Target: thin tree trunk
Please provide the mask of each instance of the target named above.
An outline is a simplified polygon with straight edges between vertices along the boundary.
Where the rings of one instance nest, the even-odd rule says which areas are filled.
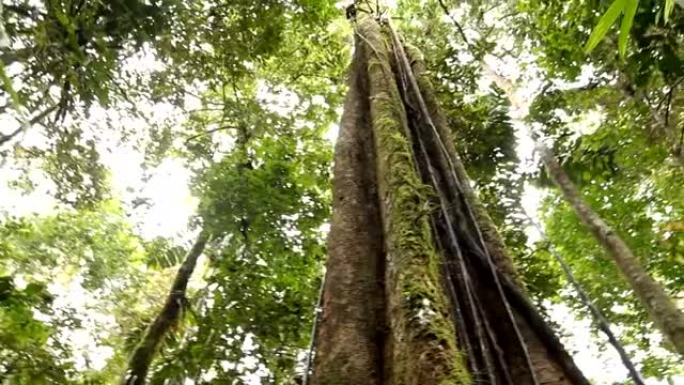
[[[624,241],[582,198],[577,188],[559,164],[548,147],[541,143],[537,146],[542,160],[552,179],[587,229],[592,233],[616,264],[648,312],[655,324],[672,343],[680,354],[684,355],[684,314],[678,309],[660,284],[655,281],[644,268],[639,260]]]
[[[209,238],[207,233],[201,232],[185,258],[177,273],[166,300],[157,316],[147,329],[143,337],[132,354],[122,381],[122,385],[141,385],[145,384],[150,365],[158,349],[167,333],[177,322],[182,309],[188,282],[195,268],[197,260],[202,253]]]
[[[536,228],[542,240],[549,245],[547,247],[549,252],[556,260],[565,274],[568,281],[574,288],[580,300],[588,309],[598,327],[606,336],[609,342],[614,348],[620,357],[635,385],[645,385],[644,381],[640,373],[636,368],[629,355],[625,350],[622,344],[612,331],[610,324],[603,314],[594,304],[589,295],[575,276],[568,264],[556,249],[546,235],[541,225],[526,214],[527,219],[530,224]]]

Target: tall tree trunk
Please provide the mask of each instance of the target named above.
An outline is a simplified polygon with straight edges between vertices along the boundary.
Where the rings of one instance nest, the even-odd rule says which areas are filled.
[[[339,384],[343,383],[377,385],[382,384],[382,350],[379,341],[383,340],[384,327],[383,318],[384,300],[382,294],[383,237],[378,203],[372,130],[368,92],[368,76],[363,67],[368,47],[358,44],[351,72],[350,87],[345,102],[340,131],[335,150],[333,193],[333,210],[328,246],[327,269],[323,294],[323,311],[318,332],[312,384],[317,385]]]
[[[680,354],[684,355],[684,313],[678,310],[661,285],[651,277],[625,242],[582,198],[577,188],[556,160],[549,148],[540,143],[537,147],[543,162],[549,174],[581,221],[600,243],[616,264],[648,312],[655,324],[672,343]]]
[[[361,14],[355,25],[356,50],[350,73],[349,88],[335,155],[333,216],[329,241],[329,259],[311,383],[318,385],[368,384],[423,385],[489,384],[493,385],[588,384],[544,321],[514,281],[514,269],[497,232],[468,185],[464,169],[451,144],[445,126],[416,53],[406,54],[398,36],[389,27]]]
[[[202,253],[209,238],[207,233],[201,232],[185,258],[177,273],[165,302],[162,308],[154,320],[147,329],[143,337],[132,354],[122,381],[122,385],[141,385],[145,384],[150,365],[157,350],[168,332],[178,321],[183,305],[188,282],[195,268],[197,260]]]

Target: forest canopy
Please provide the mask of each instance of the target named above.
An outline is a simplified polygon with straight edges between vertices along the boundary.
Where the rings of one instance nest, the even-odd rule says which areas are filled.
[[[467,185],[461,193],[475,203],[474,223],[485,217],[493,226],[476,226],[481,242],[497,244],[495,285],[516,285],[563,345],[586,378],[594,384],[629,384],[639,381],[625,366],[625,358],[646,384],[684,384],[684,323],[684,5],[677,0],[466,0],[335,1],[331,0],[0,0],[0,384],[290,384],[323,383],[313,357],[326,358],[326,305],[336,293],[326,285],[341,239],[330,235],[340,225],[333,212],[341,212],[340,186],[346,179],[343,151],[372,165],[354,183],[378,179],[377,186],[362,186],[375,195],[394,191],[411,216],[396,218],[389,198],[351,220],[375,228],[389,267],[394,244],[429,255],[423,265],[407,263],[395,280],[411,289],[426,278],[445,279],[433,259],[440,255],[438,197],[421,180],[432,167],[421,163],[417,130],[404,142],[386,129],[399,120],[405,127],[430,126],[449,140],[445,153],[457,153],[456,178]],[[356,117],[355,125],[376,130],[355,147],[347,133],[350,104],[358,111],[405,109],[406,118]],[[374,64],[398,73],[401,107],[381,105]],[[646,279],[671,306],[667,317],[642,293],[638,285]],[[632,280],[614,246],[626,249],[642,275]],[[463,336],[445,337],[427,327],[448,348],[463,344]],[[363,35],[366,19],[384,27],[378,36]],[[453,384],[468,384],[465,375],[452,368]],[[386,63],[375,63],[385,47],[394,47]],[[441,318],[429,309],[415,322]],[[433,287],[426,296],[435,304],[441,300]],[[398,159],[414,159],[416,167],[402,165]],[[394,240],[395,232],[416,238]],[[354,66],[367,63],[367,74]],[[424,242],[435,237],[435,250]],[[465,355],[471,372],[475,360]],[[608,323],[614,339],[605,336]]]

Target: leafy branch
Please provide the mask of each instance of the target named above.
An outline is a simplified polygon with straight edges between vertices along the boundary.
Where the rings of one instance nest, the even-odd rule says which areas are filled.
[[[612,2],[608,9],[602,16],[594,29],[585,45],[585,53],[590,54],[604,38],[610,28],[617,20],[620,15],[623,15],[620,26],[620,32],[618,42],[618,50],[621,57],[625,56],[629,37],[629,33],[632,27],[636,13],[639,4],[639,0],[616,0]],[[663,11],[663,19],[666,24],[669,20],[669,17],[674,7],[674,0],[665,0]]]

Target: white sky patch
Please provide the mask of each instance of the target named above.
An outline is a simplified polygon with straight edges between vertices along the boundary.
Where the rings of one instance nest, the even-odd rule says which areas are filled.
[[[569,89],[578,88],[587,85],[590,81],[592,79],[596,77],[596,68],[591,64],[584,64],[580,69],[580,75],[573,81],[562,80],[558,80],[554,81],[554,85],[560,89]],[[604,74],[603,76],[609,76]]]
[[[339,130],[340,128],[339,124],[335,123],[331,124],[328,130],[325,134],[324,136],[330,143],[334,144],[336,141],[339,134]]]
[[[316,106],[327,107],[328,107],[328,105],[324,96],[320,95],[313,95],[311,98],[311,104]]]
[[[98,138],[97,147],[102,163],[109,169],[111,186],[114,197],[120,199],[127,208],[132,220],[140,230],[140,235],[148,239],[158,236],[163,236],[181,239],[186,239],[182,235],[187,227],[188,221],[195,211],[197,200],[191,194],[189,187],[191,173],[182,159],[176,158],[166,158],[156,167],[149,169],[143,169],[144,155],[130,142],[123,143],[113,134],[109,134],[107,130],[101,130],[102,135]],[[162,116],[170,111],[168,104],[153,105],[153,116]],[[123,119],[129,125],[139,125],[142,131],[147,125],[140,119]],[[105,112],[96,110],[91,117],[104,119]],[[132,202],[140,200],[143,204],[133,204]]]
[[[544,196],[544,191],[529,183],[525,183],[521,200],[521,204],[525,212],[529,217],[538,222],[538,215]],[[526,227],[525,232],[528,239],[528,246],[530,246],[541,239],[541,235],[531,224]]]
[[[113,348],[97,343],[107,337],[108,330],[116,329],[116,319],[110,314],[106,314],[96,310],[99,298],[94,298],[92,293],[83,288],[83,277],[79,275],[68,280],[58,280],[49,284],[47,289],[56,297],[51,307],[57,311],[73,309],[77,312],[71,315],[77,317],[80,321],[79,327],[59,327],[57,334],[60,342],[67,344],[72,352],[75,366],[77,370],[91,369],[100,370],[106,366],[108,359],[112,357],[114,353]],[[61,277],[66,279],[66,275]]]
[[[611,348],[601,351],[598,346],[596,339],[591,332],[591,321],[584,319],[580,320],[575,317],[573,311],[567,305],[561,304],[554,304],[552,305],[547,303],[551,319],[561,325],[566,332],[571,334],[569,338],[562,338],[564,345],[571,353],[575,362],[583,373],[589,378],[597,380],[597,384],[613,384],[623,381],[627,375],[627,371],[620,363],[619,357],[615,351]],[[658,382],[649,382],[649,384],[655,384]]]
[[[197,204],[197,199],[191,195],[189,187],[191,173],[185,166],[182,160],[177,158],[166,158],[156,169],[153,177],[146,183],[141,192],[143,196],[150,197],[151,206],[141,219],[143,224],[141,236],[148,238],[159,236],[179,236],[186,231],[189,217],[194,214]]]
[[[599,108],[590,110],[582,113],[578,116],[574,116],[568,121],[567,126],[574,134],[571,140],[575,140],[584,135],[590,135],[597,131],[600,127],[605,118],[605,113]]]
[[[54,186],[50,180],[45,178],[44,174],[37,172],[29,172],[29,178],[40,186],[33,191],[27,193],[16,188],[10,187],[9,184],[18,180],[22,177],[23,172],[7,165],[4,167],[0,167],[0,213],[6,213],[7,215],[21,217],[36,214],[48,214],[53,212],[56,206],[56,202],[51,195],[54,190]]]
[[[266,109],[282,116],[288,116],[297,108],[300,102],[299,96],[294,92],[282,86],[274,86],[260,79],[257,83],[257,99],[263,106]]]
[[[149,73],[163,70],[165,68],[165,64],[157,58],[149,43],[144,43],[142,48],[136,55],[126,58],[122,64],[122,70],[126,71],[137,72],[143,71]]]

